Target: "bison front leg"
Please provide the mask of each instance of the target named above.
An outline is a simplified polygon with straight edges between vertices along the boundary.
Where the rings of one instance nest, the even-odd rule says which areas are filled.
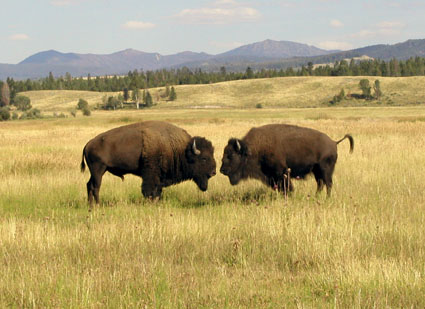
[[[159,177],[146,177],[143,179],[142,188],[142,193],[144,197],[152,199],[159,198],[161,197],[162,191],[162,187],[158,178]]]

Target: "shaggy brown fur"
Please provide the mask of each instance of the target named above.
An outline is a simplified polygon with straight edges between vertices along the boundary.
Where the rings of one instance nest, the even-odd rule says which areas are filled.
[[[208,179],[215,175],[216,165],[213,154],[214,150],[211,143],[203,137],[192,137],[184,130],[166,122],[154,121],[146,121],[116,128],[103,133],[90,140],[83,149],[83,156],[80,170],[85,171],[85,159],[91,173],[91,177],[87,184],[88,200],[91,205],[94,198],[99,204],[99,191],[103,175],[106,171],[123,179],[125,174],[132,174],[142,177],[143,181],[142,188],[142,194],[146,197],[154,198],[160,196],[163,188],[192,178],[202,191],[206,191],[208,186]]]
[[[297,178],[304,178],[309,172],[314,174],[317,184],[317,190],[321,191],[326,184],[328,197],[331,193],[333,172],[337,158],[337,144],[348,137],[350,144],[350,152],[353,152],[354,141],[351,135],[345,135],[343,139],[336,142],[332,140],[326,135],[316,130],[291,125],[279,124],[271,124],[251,129],[242,140],[233,138],[229,140],[224,152],[220,172],[229,177],[231,185],[236,185],[240,180],[248,178],[255,178],[280,191],[293,190],[293,186],[288,177]]]

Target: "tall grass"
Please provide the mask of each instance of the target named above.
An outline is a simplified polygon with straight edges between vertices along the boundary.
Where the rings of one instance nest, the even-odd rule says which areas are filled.
[[[424,117],[425,109],[421,106],[410,108],[365,109],[243,110],[203,110],[190,113],[186,110],[156,110],[139,112],[95,113],[94,117],[43,121],[38,120],[0,123],[1,150],[0,161],[0,307],[159,307],[164,308],[187,307],[357,307],[425,307],[425,301],[425,209],[424,184],[425,166]],[[167,119],[195,135],[205,136],[213,142],[218,168],[228,137],[242,137],[250,127],[272,122],[294,123],[323,131],[336,140],[348,133],[353,135],[356,143],[354,153],[350,155],[347,141],[338,145],[339,156],[335,171],[333,195],[329,200],[322,194],[316,196],[314,178],[295,182],[295,192],[287,199],[252,179],[233,188],[222,174],[212,178],[207,192],[201,193],[192,181],[164,189],[164,197],[154,204],[146,200],[140,194],[141,179],[127,175],[125,181],[105,174],[100,194],[101,204],[88,213],[85,184],[90,176],[79,172],[82,148],[89,139],[110,128],[141,119]]]

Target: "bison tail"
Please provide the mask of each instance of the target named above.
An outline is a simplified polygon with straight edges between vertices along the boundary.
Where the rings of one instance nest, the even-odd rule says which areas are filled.
[[[343,138],[336,142],[336,144],[338,144],[344,140],[348,138],[350,143],[350,153],[352,153],[354,148],[354,140],[352,136],[350,134],[346,134]]]
[[[85,147],[84,147],[82,155],[82,160],[80,166],[81,172],[84,173],[85,169],[85,161],[84,163],[85,159]]]

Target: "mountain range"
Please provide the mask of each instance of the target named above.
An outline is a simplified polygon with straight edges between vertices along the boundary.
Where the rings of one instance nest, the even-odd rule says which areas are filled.
[[[245,70],[248,65],[255,69],[268,68],[283,68],[305,65],[309,62],[316,63],[327,63],[348,58],[363,56],[385,60],[396,58],[402,60],[417,56],[425,56],[425,39],[420,40],[409,40],[405,42],[392,45],[375,45],[347,51],[329,50],[324,50],[310,45],[287,41],[281,41],[267,40],[242,46],[217,55],[187,51],[171,55],[162,55],[158,53],[149,53],[131,49],[127,49],[114,53],[105,55],[93,54],[63,53],[54,50],[44,51],[33,55],[16,64],[0,64],[0,79],[4,80],[8,77],[19,79],[46,77],[51,71],[54,76],[64,76],[67,72],[74,76],[126,74],[129,70],[155,70],[163,68],[177,68],[185,66],[192,68],[200,68],[206,71],[217,70],[224,65],[228,71],[236,71]]]

